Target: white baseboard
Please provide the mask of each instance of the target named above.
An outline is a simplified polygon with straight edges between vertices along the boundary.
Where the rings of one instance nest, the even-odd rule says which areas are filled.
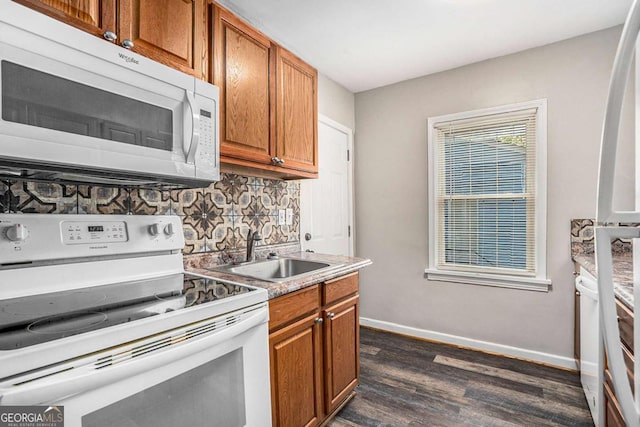
[[[568,369],[577,370],[575,359],[557,355],[489,342],[432,331],[398,324],[384,321],[361,317],[360,324],[364,326],[438,342],[455,345],[471,349],[484,351],[531,361]]]

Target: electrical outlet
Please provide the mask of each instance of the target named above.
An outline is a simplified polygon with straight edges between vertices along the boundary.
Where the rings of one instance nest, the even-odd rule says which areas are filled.
[[[286,225],[292,225],[293,221],[293,209],[291,208],[287,208],[286,211]]]
[[[286,213],[284,209],[279,209],[278,212],[278,225],[285,225],[286,221]]]

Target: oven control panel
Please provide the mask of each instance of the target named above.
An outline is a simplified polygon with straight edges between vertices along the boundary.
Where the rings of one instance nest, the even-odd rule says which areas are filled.
[[[128,240],[127,225],[125,221],[98,221],[94,222],[80,221],[63,221],[60,225],[63,244],[81,244],[104,243],[126,242]]]
[[[184,239],[182,222],[179,216],[149,215],[98,215],[56,214],[0,214],[0,271],[8,266],[28,262],[52,260],[71,260],[79,258],[110,256],[125,258],[132,254],[159,255],[178,253],[184,246]]]

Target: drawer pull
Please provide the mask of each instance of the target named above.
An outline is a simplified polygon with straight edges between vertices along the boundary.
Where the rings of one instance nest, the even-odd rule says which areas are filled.
[[[324,320],[322,319],[324,318],[319,317],[315,319],[314,318],[314,322],[317,324],[322,324]]]

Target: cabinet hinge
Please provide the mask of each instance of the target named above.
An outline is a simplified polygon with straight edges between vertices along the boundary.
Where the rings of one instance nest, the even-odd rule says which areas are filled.
[[[347,161],[350,161],[350,150],[347,150]]]
[[[348,229],[348,237],[351,237],[351,227],[349,224]]]

